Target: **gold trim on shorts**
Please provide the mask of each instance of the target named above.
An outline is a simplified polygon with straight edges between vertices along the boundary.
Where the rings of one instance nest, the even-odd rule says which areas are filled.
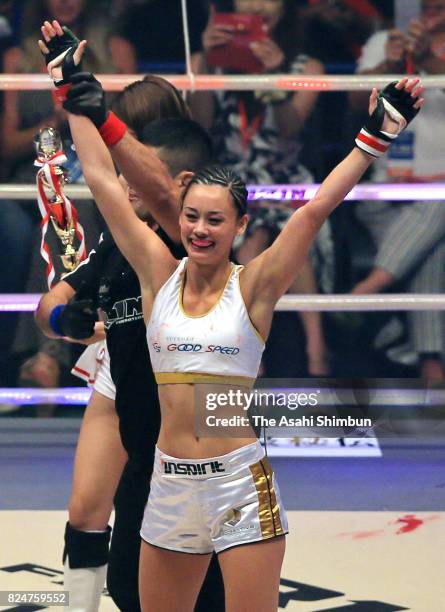
[[[250,466],[259,501],[259,514],[260,526],[263,538],[270,538],[276,536],[285,535],[281,521],[279,504],[277,502],[276,493],[273,484],[273,472],[267,457],[265,457],[258,462]]]

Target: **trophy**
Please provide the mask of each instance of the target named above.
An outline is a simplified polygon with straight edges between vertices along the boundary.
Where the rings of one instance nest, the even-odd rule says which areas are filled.
[[[67,181],[67,175],[62,165],[68,160],[63,152],[60,134],[54,128],[48,127],[40,130],[36,143],[37,158],[34,164],[39,168],[36,179],[38,193],[37,198],[42,220],[42,239],[40,252],[47,264],[46,273],[49,289],[65,275],[73,270],[86,256],[85,244],[83,228],[78,221],[77,212],[73,204],[62,191]]]

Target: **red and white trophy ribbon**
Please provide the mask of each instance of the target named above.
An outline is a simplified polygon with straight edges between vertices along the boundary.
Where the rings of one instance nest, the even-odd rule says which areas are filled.
[[[80,262],[86,258],[84,231],[78,220],[77,211],[70,199],[63,193],[63,186],[65,182],[65,175],[61,165],[68,161],[61,147],[60,135],[52,128],[44,128],[40,133],[37,147],[38,155],[33,165],[39,168],[36,179],[37,185],[37,200],[42,219],[41,225],[42,233],[40,252],[47,265],[46,270],[47,283],[50,289],[69,272],[75,269]]]

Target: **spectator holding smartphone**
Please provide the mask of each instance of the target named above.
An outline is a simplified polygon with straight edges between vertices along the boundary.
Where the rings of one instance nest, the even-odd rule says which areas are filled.
[[[219,163],[231,166],[248,184],[300,183],[314,182],[312,174],[299,160],[303,129],[316,104],[318,93],[314,91],[288,92],[274,89],[274,91],[233,91],[197,92],[190,98],[193,118],[212,131]],[[228,8],[234,16],[222,22],[216,11],[223,6],[216,4],[211,10],[209,21],[202,37],[202,51],[193,55],[193,68],[196,73],[223,72],[222,68],[208,65],[214,49],[219,49],[236,56],[231,48],[235,36],[237,16],[241,20],[250,16],[260,17],[266,29],[244,51],[238,50],[240,68],[256,58],[261,73],[323,74],[324,70],[321,62],[307,56],[302,47],[303,36],[299,32],[300,25],[293,0],[234,0]],[[238,247],[237,256],[240,262],[245,264],[267,248],[292,214],[291,210],[275,202],[260,201],[255,209],[250,209],[250,221],[248,235]],[[327,374],[326,352],[318,313],[307,313],[309,320],[303,319],[307,340],[308,370],[313,374]],[[310,262],[307,262],[305,278],[311,279],[308,287],[299,279],[297,287],[291,287],[290,292],[312,292],[314,285]]]
[[[445,70],[445,0],[422,0],[420,13],[418,18],[411,21],[406,31],[401,31],[396,28],[376,32],[367,42],[363,49],[358,68],[362,74],[388,74],[400,72],[424,72],[430,74],[442,74]]]
[[[319,93],[313,91],[289,92],[279,90],[271,92],[197,92],[192,99],[192,111],[196,119],[206,127],[212,129],[217,138],[220,163],[234,163],[236,170],[246,180],[260,184],[294,182],[311,180],[310,172],[299,163],[298,156],[301,145],[298,138],[304,125],[315,105]],[[248,15],[259,15],[268,29],[268,36],[252,42],[246,52],[254,55],[262,66],[262,73],[285,73],[320,74],[324,72],[321,62],[308,57],[300,46],[302,38],[298,34],[298,21],[291,0],[233,0],[233,10],[235,14]],[[209,21],[202,37],[202,51],[193,55],[193,67],[196,73],[209,73],[219,69],[208,65],[207,57],[217,47],[230,49],[230,43],[235,35],[235,25],[218,23],[216,18],[218,14],[213,7]]]
[[[400,203],[380,202],[364,202],[357,205],[355,212],[358,219],[368,230],[376,248],[373,265],[368,275],[353,287],[353,294],[371,294],[387,290],[396,291],[400,285],[409,292],[428,293],[443,293],[445,289],[443,271],[445,264],[445,208],[442,201]],[[391,74],[412,71],[417,73],[438,74],[445,73],[445,0],[422,0],[419,18],[410,22],[405,32],[395,29],[376,32],[364,45],[358,67],[359,74]],[[406,131],[401,140],[385,161],[377,160],[373,176],[374,180],[384,182],[428,182],[445,180],[445,93],[437,88],[425,91],[426,111],[417,124]],[[438,311],[420,311],[407,314],[411,346],[416,356],[420,375],[426,379],[443,379],[445,375],[443,364],[443,349],[444,327],[443,314]],[[357,110],[367,93],[355,91],[349,95],[353,108]]]

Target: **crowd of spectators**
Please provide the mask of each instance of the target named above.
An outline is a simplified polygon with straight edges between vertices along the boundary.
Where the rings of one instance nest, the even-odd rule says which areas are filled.
[[[250,72],[306,74],[445,74],[445,0],[421,0],[419,15],[409,13],[409,1],[360,0],[189,0],[187,4],[193,72]],[[350,148],[367,108],[367,92],[318,93],[313,91],[283,92],[199,91],[188,97],[194,118],[211,131],[220,162],[232,166],[247,182],[258,184],[319,182]],[[371,201],[340,207],[322,230],[311,255],[291,289],[290,293],[340,292],[358,294],[384,292],[444,293],[445,209],[441,202],[392,203]],[[186,70],[181,0],[8,0],[0,0],[0,59],[5,73],[39,73],[44,69],[35,45],[43,18],[56,18],[89,43],[84,68],[97,73],[182,73]],[[443,316],[438,312],[341,315],[283,313],[276,316],[262,371],[267,376],[421,376],[427,379],[443,379]],[[0,182],[34,182],[34,137],[42,126],[55,126],[62,135],[71,182],[82,182],[82,174],[73,149],[63,109],[55,103],[49,91],[6,91],[1,96]],[[440,182],[445,176],[444,92],[427,89],[425,109],[365,180],[385,182]],[[63,383],[73,352],[41,338],[33,326],[31,316],[3,314],[0,320],[0,384],[54,386]],[[45,290],[44,263],[39,254],[39,221],[36,207],[29,202],[1,199],[0,204],[0,238],[5,262],[0,279],[0,293],[40,292]],[[236,258],[244,264],[272,242],[292,211],[274,202],[260,201],[252,209],[248,235],[237,247]],[[260,15],[268,35],[252,42],[244,55],[217,52],[231,47],[237,21],[217,17],[221,13]],[[103,226],[92,202],[78,202],[79,213],[86,232],[88,249],[94,245]]]

